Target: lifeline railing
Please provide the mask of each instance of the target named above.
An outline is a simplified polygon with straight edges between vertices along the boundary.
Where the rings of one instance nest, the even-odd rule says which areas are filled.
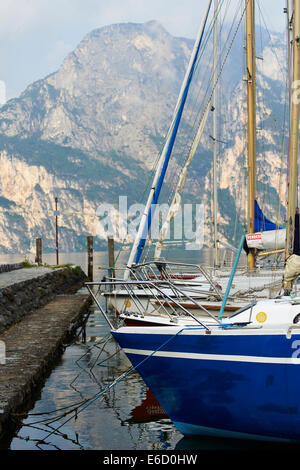
[[[196,264],[172,262],[161,259],[160,261],[154,260],[131,266],[129,279],[138,280],[153,280],[170,281],[173,285],[177,284],[181,286],[182,290],[193,288],[193,293],[198,295],[200,297],[212,296],[221,301],[223,297],[220,291],[220,287],[209,273],[201,266]],[[123,268],[114,268],[117,273],[116,279],[122,280]],[[112,279],[110,275],[104,277],[102,280]],[[106,269],[106,267],[102,267],[101,269]]]
[[[173,284],[188,282],[189,286],[197,287],[197,285],[204,285],[206,284],[210,286],[210,294],[217,297],[220,301],[222,299],[222,295],[217,287],[215,282],[206,270],[200,265],[194,264],[173,262],[161,260],[159,261],[154,260],[151,261],[132,266],[131,271],[138,279],[141,274],[143,279],[163,279],[171,281]],[[199,293],[204,293],[203,289],[197,289]],[[202,275],[203,280],[196,279]],[[175,267],[177,271],[173,271]]]
[[[206,331],[210,332],[210,328],[181,303],[182,299],[187,299],[204,312],[208,319],[212,319],[217,323],[222,324],[218,319],[195,299],[191,296],[167,280],[162,281],[155,280],[151,281],[147,280],[121,280],[113,279],[108,281],[92,282],[85,283],[88,290],[99,309],[109,325],[111,329],[115,328],[107,312],[105,312],[103,306],[93,291],[93,287],[98,287],[98,292],[102,295],[114,295],[113,292],[108,293],[104,290],[111,285],[115,290],[116,288],[119,296],[122,289],[127,296],[132,302],[137,311],[143,313],[144,307],[139,298],[141,294],[146,292],[146,298],[150,301],[157,303],[156,308],[158,316],[161,307],[174,322],[174,317],[168,313],[168,308],[177,315],[177,319],[189,317],[202,326]],[[123,307],[124,310],[119,312],[120,315],[125,312],[129,302],[124,302]],[[166,291],[166,287],[172,291]]]

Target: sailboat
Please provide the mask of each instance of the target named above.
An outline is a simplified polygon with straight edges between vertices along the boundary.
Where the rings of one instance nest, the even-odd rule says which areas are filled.
[[[193,71],[201,46],[201,42],[212,2],[209,1],[182,86],[166,142],[152,186],[138,232],[131,251],[125,272],[124,279],[132,278],[139,279],[146,263],[139,264],[153,215],[154,208],[159,196],[159,192],[172,150]],[[255,198],[255,156],[256,150],[255,119],[251,116],[248,120],[249,148],[249,231],[244,244],[248,252],[249,266],[251,273],[251,293],[257,287],[274,284],[274,271],[272,271],[270,284],[270,271],[263,276],[261,270],[255,277],[254,268],[254,254],[256,249],[267,250],[273,247],[282,248],[282,240],[286,233],[266,218],[260,209]],[[225,287],[230,273],[226,272],[221,279],[214,280],[206,274],[204,270],[198,267],[198,275],[191,280],[187,280],[187,273],[175,275],[177,284],[192,297],[196,299],[208,300],[203,307],[214,311],[219,310],[222,300],[220,288]],[[163,240],[171,219],[173,218],[180,203],[180,191],[185,181],[187,170],[193,158],[202,135],[207,119],[211,101],[209,101],[190,149],[186,163],[180,174],[174,197],[168,214],[161,230],[159,241],[155,251],[155,261],[147,263],[154,268],[164,266],[164,277],[171,282],[172,274],[168,268],[171,265],[160,258]],[[137,323],[136,306],[128,297],[128,292],[124,289],[103,294],[108,298],[108,305],[115,309],[128,324]],[[156,315],[152,322],[158,323],[158,316],[162,315],[161,323],[166,324],[166,316],[151,298],[151,290],[142,289],[136,292],[143,311],[139,316],[142,324],[151,324],[151,315]],[[253,36],[249,33],[247,37],[248,113],[252,116],[255,110],[255,76]],[[216,65],[217,17],[219,13],[219,3],[215,0],[214,21],[214,92],[216,88]],[[229,301],[226,306],[226,311],[236,311],[249,303],[249,298],[245,298],[244,293],[242,298]],[[214,187],[214,254],[216,260],[217,254],[217,197],[215,180]],[[235,290],[240,291],[250,286],[249,276],[239,276],[238,286]],[[216,173],[216,113],[214,113],[214,174]],[[181,295],[185,307],[198,310],[198,313],[203,314],[203,310],[194,305]],[[166,288],[165,293],[172,295],[172,286]],[[277,277],[277,289],[280,288],[280,272]],[[250,33],[252,25],[248,20],[248,30]],[[212,105],[216,106],[215,92]],[[134,318],[130,319],[130,314],[134,314]],[[258,296],[263,294],[258,292]]]
[[[299,272],[300,257],[294,253],[295,237],[296,194],[299,121],[299,104],[295,99],[292,103],[291,117],[289,167],[288,212],[285,248],[286,266],[283,279],[285,290],[283,295],[275,299],[260,300],[227,318],[223,316],[224,308],[245,238],[241,238],[237,255],[218,317],[219,323],[206,319],[194,324],[179,324],[172,327],[122,327],[112,330],[112,334],[174,424],[181,433],[186,434],[233,437],[237,438],[300,441],[300,409],[299,404],[300,382],[300,299],[290,295],[292,285]],[[293,83],[298,85],[300,77],[300,0],[294,0],[293,63]],[[253,26],[254,0],[245,0],[248,23]]]

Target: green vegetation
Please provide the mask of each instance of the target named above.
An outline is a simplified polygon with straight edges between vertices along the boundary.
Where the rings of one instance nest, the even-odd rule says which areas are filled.
[[[31,268],[36,267],[38,266],[34,265],[27,261],[25,261],[21,264],[23,264],[23,268]]]
[[[23,264],[23,268],[35,268],[39,267],[41,268],[58,269],[67,269],[68,271],[78,275],[80,274],[82,270],[80,266],[75,266],[71,263],[56,265],[43,264],[41,265],[33,264],[26,260],[21,264]]]

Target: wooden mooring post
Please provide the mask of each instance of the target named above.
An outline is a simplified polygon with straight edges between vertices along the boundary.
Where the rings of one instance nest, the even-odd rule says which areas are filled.
[[[58,207],[58,199],[59,198],[55,197],[55,213],[54,211],[55,217],[55,222],[56,240],[56,264],[59,265],[59,252],[58,235],[58,218],[59,214]]]
[[[108,264],[109,268],[108,275],[111,279],[112,276],[114,279],[115,275],[114,264],[115,264],[114,253],[114,238],[111,236],[109,236],[108,239]]]
[[[88,279],[91,283],[93,280],[93,236],[88,236],[87,239],[88,257]]]
[[[36,254],[35,261],[38,265],[42,265],[42,240],[41,238],[37,238],[36,241]]]

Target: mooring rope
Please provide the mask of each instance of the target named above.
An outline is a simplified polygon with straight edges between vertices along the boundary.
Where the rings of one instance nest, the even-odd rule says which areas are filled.
[[[73,407],[61,415],[53,417],[52,419],[46,419],[38,421],[28,424],[23,425],[30,427],[36,424],[44,424],[48,426],[61,419],[71,414],[71,416],[56,428],[55,428],[42,439],[38,440],[37,444],[45,443],[46,439],[47,439],[52,435],[58,432],[64,426],[73,419],[77,419],[78,415],[97,400],[103,397],[104,394],[114,387],[123,380],[134,371],[138,372],[138,368],[139,368],[148,360],[152,357],[160,350],[166,345],[174,339],[185,330],[192,328],[190,327],[183,327],[168,339],[159,346],[156,350],[152,351],[149,355],[139,362],[136,366],[132,366],[109,384],[102,390],[91,397],[81,401],[75,405],[71,405],[68,407],[64,407],[59,410],[69,409],[67,408]],[[195,330],[204,328],[200,326],[196,326],[191,329]],[[59,411],[58,409],[51,412],[43,413],[46,414],[50,414]]]

